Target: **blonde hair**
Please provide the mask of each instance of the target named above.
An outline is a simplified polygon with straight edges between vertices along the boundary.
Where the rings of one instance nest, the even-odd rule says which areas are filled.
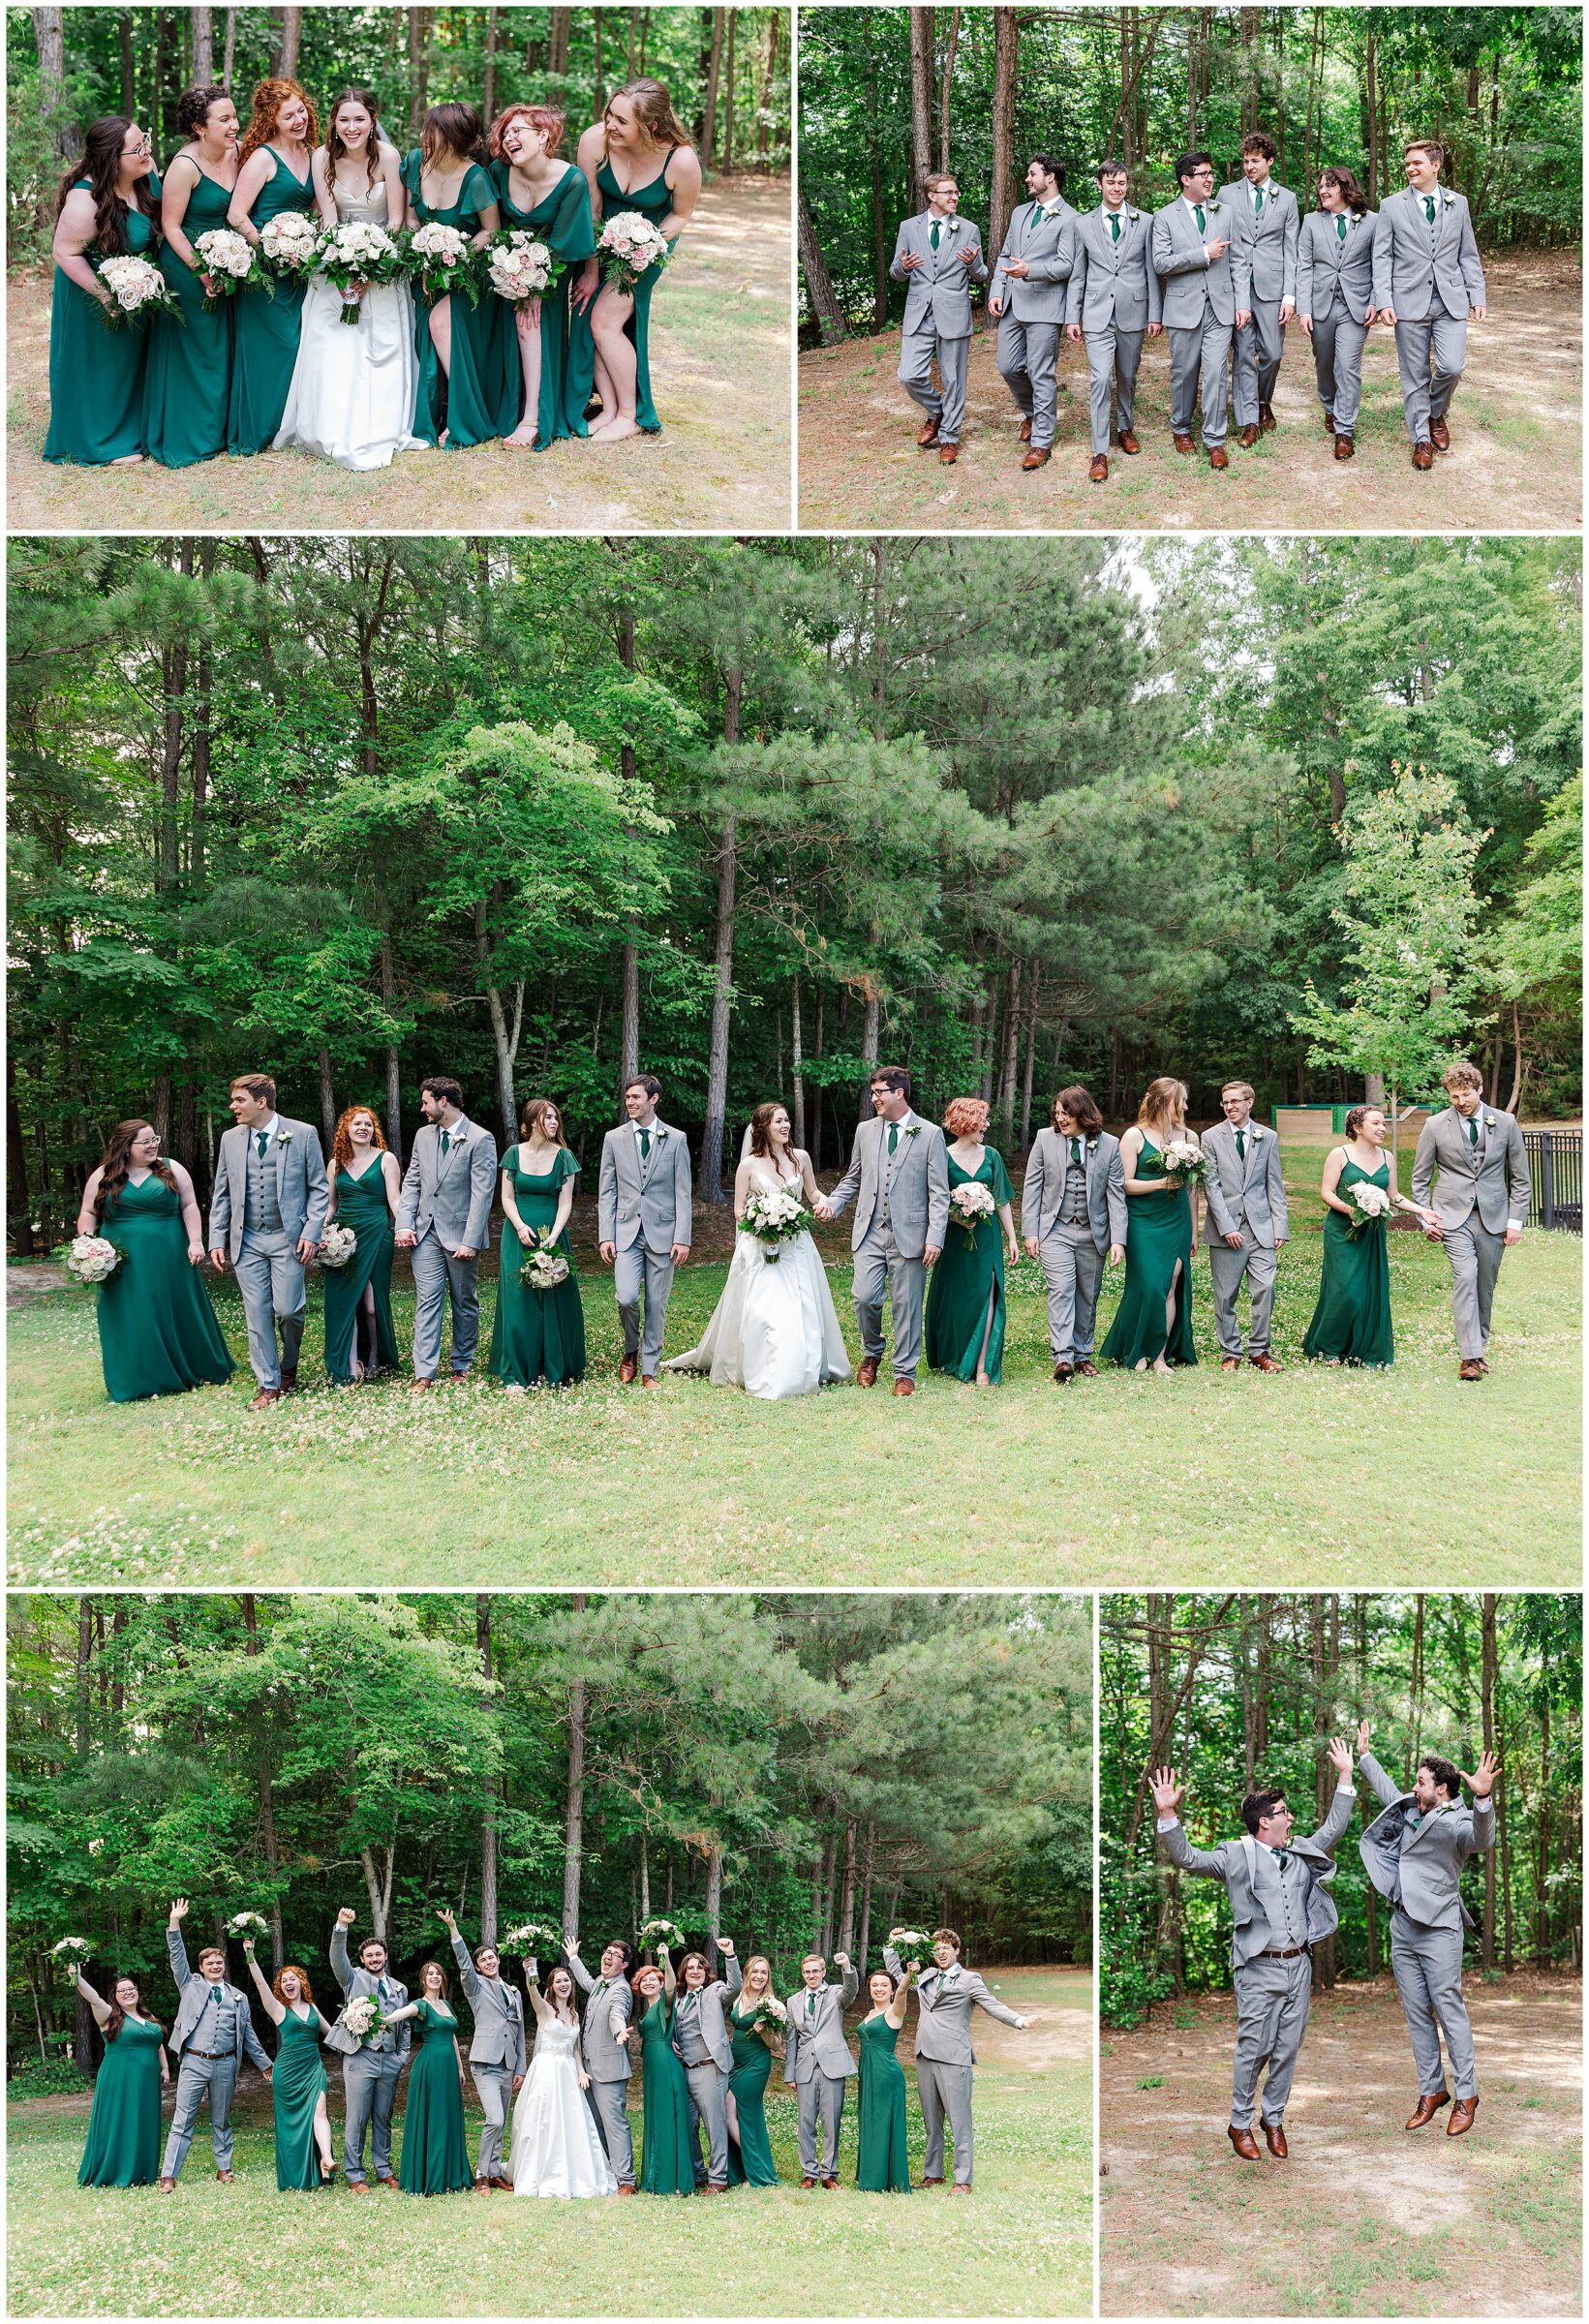
[[[1148,1085],[1142,1097],[1137,1117],[1138,1126],[1155,1127],[1178,1117],[1183,1126],[1189,1098],[1188,1086],[1174,1077],[1162,1076],[1156,1078]]]

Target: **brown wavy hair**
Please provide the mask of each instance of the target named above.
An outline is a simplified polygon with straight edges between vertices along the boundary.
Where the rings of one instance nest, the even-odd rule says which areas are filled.
[[[517,117],[525,117],[542,137],[548,158],[555,155],[565,132],[566,116],[563,109],[551,106],[518,103],[505,107],[491,124],[487,139],[488,152],[493,158],[506,159],[502,138],[507,126]]]
[[[449,1984],[446,1971],[442,1963],[433,1959],[420,1964],[416,1990],[418,1998],[426,1998],[425,1972],[434,1967],[438,1973],[441,1998],[444,2001],[449,2001]]]
[[[364,87],[351,86],[338,92],[328,109],[325,137],[325,168],[327,186],[333,198],[338,162],[350,150],[342,141],[336,130],[337,115],[344,105],[355,102],[370,114],[371,128],[366,150],[367,193],[373,193],[380,168],[380,126],[377,103],[374,93]]]
[[[566,1151],[566,1120],[564,1109],[554,1101],[545,1098],[534,1097],[525,1101],[520,1111],[518,1126],[521,1140],[529,1139],[537,1132],[545,1136],[545,1118],[548,1112],[556,1114],[559,1125],[559,1134],[555,1143]]]
[[[125,1973],[118,1973],[111,1979],[109,2007],[107,2022],[103,2032],[103,2038],[107,2044],[119,2035],[126,2021],[127,2013],[115,1999],[115,1988],[122,1982],[131,1982],[138,1993],[138,2006],[143,2007],[141,1992],[137,1979]],[[163,2037],[166,2030],[163,2022],[154,2018],[144,2011],[146,2021],[155,2025]]]
[[[675,114],[667,86],[655,78],[641,77],[626,83],[612,92],[603,113],[603,159],[609,159],[605,126],[614,102],[621,98],[628,101],[649,139],[656,146],[690,146],[691,140],[688,133]]]
[[[139,1134],[153,1125],[141,1118],[134,1118],[117,1123],[111,1133],[100,1165],[102,1175],[94,1205],[95,1223],[103,1224],[111,1201],[119,1196],[129,1177],[131,1147]],[[158,1156],[152,1167],[152,1174],[180,1197],[180,1191],[170,1166],[164,1156]]]
[[[448,150],[462,157],[467,163],[483,164],[486,158],[481,116],[477,107],[453,100],[429,108],[424,116],[419,144],[422,165],[432,164],[443,149]]]
[[[306,141],[311,152],[321,141],[318,114],[313,100],[297,80],[285,77],[267,77],[257,84],[253,94],[251,118],[238,148],[239,168],[258,149],[268,142],[274,133],[282,107],[293,96],[301,99],[309,115]]]
[[[285,2006],[289,2006],[282,1991],[282,1978],[290,1972],[298,1980],[300,1999],[310,2005],[314,2006],[314,1998],[307,1973],[301,1966],[292,1962],[285,1962],[272,1980],[271,1989],[274,1998]]]
[[[343,1167],[351,1162],[352,1151],[350,1127],[351,1119],[358,1115],[368,1115],[374,1125],[374,1147],[383,1152],[389,1150],[382,1129],[379,1114],[373,1106],[359,1104],[345,1108],[338,1117],[333,1135],[331,1158],[333,1170]]]
[[[135,125],[132,117],[113,114],[92,120],[84,134],[84,151],[79,163],[68,169],[61,182],[54,212],[58,220],[69,194],[86,177],[96,208],[96,246],[102,257],[123,254],[128,248],[123,216],[124,205],[116,188],[127,131]],[[136,207],[150,221],[157,244],[160,237],[160,211],[150,193],[148,174],[135,181],[128,206]]]
[[[771,1157],[771,1122],[776,1113],[788,1111],[781,1101],[767,1101],[757,1107],[751,1116],[749,1127],[749,1151],[753,1156]],[[791,1135],[786,1150],[792,1155],[794,1149],[791,1118]]]
[[[1338,191],[1346,207],[1354,216],[1362,217],[1369,207],[1367,197],[1354,173],[1344,166],[1331,166],[1319,170],[1318,184],[1330,183]]]
[[[1177,1102],[1183,1124],[1189,1098],[1188,1086],[1175,1077],[1161,1076],[1154,1079],[1145,1090],[1139,1107],[1137,1121],[1139,1125],[1152,1127],[1170,1119]]]

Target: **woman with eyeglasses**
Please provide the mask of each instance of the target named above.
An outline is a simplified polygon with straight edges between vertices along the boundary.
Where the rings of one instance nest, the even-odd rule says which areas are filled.
[[[137,320],[107,329],[100,311],[114,304],[97,270],[97,262],[115,256],[153,256],[158,234],[160,189],[147,134],[137,122],[117,114],[93,120],[85,134],[83,159],[68,172],[59,190],[53,250],[55,264],[49,348],[50,420],[43,454],[47,462],[89,466],[137,464],[143,456],[142,401],[150,324]]]

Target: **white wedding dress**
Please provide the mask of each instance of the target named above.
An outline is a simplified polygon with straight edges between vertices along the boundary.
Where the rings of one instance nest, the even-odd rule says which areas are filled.
[[[592,2111],[578,2082],[576,2061],[579,2037],[577,2029],[557,2019],[539,2023],[530,2071],[514,2105],[508,2163],[514,2193],[519,2196],[584,2198],[613,2194],[618,2186],[599,2139]]]
[[[412,432],[417,384],[413,308],[408,281],[366,286],[356,325],[341,321],[342,294],[328,279],[312,275],[304,300],[300,341],[283,419],[273,448],[297,448],[354,472],[388,467],[396,451],[430,448]],[[387,226],[385,181],[381,177],[370,195],[351,198],[338,185],[335,196],[339,223],[357,221]]]
[[[724,1288],[699,1346],[664,1362],[663,1369],[708,1372],[713,1385],[740,1387],[758,1399],[777,1400],[806,1395],[829,1382],[850,1379],[851,1369],[823,1261],[809,1232],[772,1246],[779,1255],[770,1261],[756,1237],[741,1230]],[[752,1182],[774,1187],[779,1181],[760,1159],[752,1164]]]

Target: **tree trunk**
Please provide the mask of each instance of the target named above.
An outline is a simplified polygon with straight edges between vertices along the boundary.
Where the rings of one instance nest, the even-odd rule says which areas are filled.
[[[129,8],[118,11],[120,68],[120,92],[119,110],[129,119],[135,118],[138,111],[134,55],[133,14]]]
[[[325,1152],[329,1154],[333,1145],[337,1116],[331,1063],[328,1047],[321,1042],[317,1051],[321,1127]]]
[[[876,1827],[875,1818],[868,1818],[862,1862],[862,1894],[860,1926],[856,1959],[858,1970],[864,1981],[870,1953],[872,1887],[873,1883]]]
[[[372,1917],[372,1935],[383,1943],[388,1942],[388,1926],[395,1873],[396,1834],[385,1846],[383,1866],[378,1867],[375,1847],[366,1845],[359,1852]]]
[[[622,1116],[622,1091],[639,1071],[639,938],[637,929],[628,930],[622,951],[622,1004],[617,1112]],[[632,602],[626,597],[618,613],[616,628],[617,651],[622,667],[632,674],[636,666],[635,620]],[[621,773],[626,783],[633,780],[637,769],[633,746],[626,742],[620,749]],[[567,12],[553,10],[554,19]],[[623,550],[615,551],[622,560]]]
[[[396,1043],[390,1043],[384,1049],[386,1093],[385,1104],[386,1116],[385,1131],[388,1146],[402,1167],[402,1099],[400,1055]],[[389,928],[382,927],[379,957],[382,1007],[389,1015],[394,1012],[396,998],[394,955]]]
[[[222,84],[229,93],[233,75],[238,10],[234,7],[229,7],[226,10],[224,55],[222,74]]]
[[[417,5],[408,11],[408,65],[410,99],[408,136],[411,146],[418,143],[426,104],[428,77],[429,34],[433,9]],[[554,22],[563,11],[553,10]]]
[[[855,1913],[857,1878],[857,1832],[856,1818],[850,1817],[845,1823],[841,1897],[839,1920],[839,1947],[854,1959]]]
[[[480,1942],[496,1944],[498,1933],[498,1785],[494,1783],[482,1814],[481,1851]],[[476,1646],[482,1676],[489,1681],[493,1678],[491,1617],[491,1594],[482,1591],[475,1596]]]
[[[723,119],[721,144],[721,168],[724,172],[731,172],[733,166],[735,53],[738,10],[730,7],[726,12],[726,39],[722,99]]]
[[[585,1678],[577,1677],[569,1682],[567,1716],[568,1737],[568,1761],[565,1817],[564,1888],[562,1921],[565,1950],[575,1952],[579,1940],[579,1913],[583,1842],[587,1701]],[[575,1612],[583,1612],[586,1603],[585,1592],[575,1592],[572,1601]]]
[[[873,272],[873,326],[880,331],[887,327],[890,293],[888,222],[885,208],[878,124],[874,62],[869,46],[867,56],[865,90],[869,136],[869,155],[871,181]]]
[[[992,111],[992,182],[989,246],[996,252],[1002,245],[1015,205],[1014,158],[1019,52],[1019,20],[1014,8],[1004,7],[994,9],[994,81]]]
[[[1483,1750],[1493,1752],[1495,1745],[1495,1700],[1498,1679],[1497,1598],[1494,1592],[1485,1592],[1481,1599],[1482,1717]],[[1483,1854],[1484,1891],[1482,1936],[1482,1968],[1490,1972],[1495,1965],[1496,1850],[1492,1847]],[[1504,1774],[1495,1777],[1495,1810],[1498,1828],[1503,1815],[1502,1791]]]
[[[526,980],[520,976],[512,987],[511,1018],[504,1002],[504,993],[495,980],[485,921],[488,905],[501,905],[502,882],[493,885],[490,897],[476,905],[475,922],[476,956],[492,1031],[497,1078],[497,1089],[503,1145],[512,1144],[516,1129],[516,1108],[514,1085],[516,1059],[522,1032]]]
[[[932,170],[932,79],[935,10],[914,6],[909,9],[909,46],[911,87],[911,203],[913,207],[925,199],[925,181]]]
[[[297,72],[302,8],[290,6],[281,8],[278,15],[277,38],[272,59],[271,74],[277,77],[294,77]]]
[[[719,7],[712,9],[712,30],[703,106],[700,158],[703,168],[712,168],[715,148],[718,94],[725,26],[726,9]]]
[[[801,1006],[801,980],[797,973],[792,980],[791,1027],[791,1060],[792,1115],[794,1142],[797,1147],[806,1148],[805,1084],[803,1070],[803,1029]]]
[[[485,122],[489,125],[495,114],[496,57],[499,11],[495,6],[487,8],[483,68],[482,109]]]
[[[722,1170],[732,998],[738,851],[737,819],[731,812],[723,819],[718,841],[715,983],[710,1024],[708,1077],[700,1160],[701,1193],[707,1202],[719,1205],[724,1199]],[[737,745],[744,672],[735,666],[724,671],[723,741],[730,746]]]
[[[270,1877],[271,1894],[269,1913],[273,1973],[279,1972],[285,1958],[285,1942],[279,1885],[279,1848],[274,1815],[272,1759],[267,1740],[261,1732],[256,1771],[261,1844]],[[254,1593],[243,1593],[240,1600],[245,1627],[246,1653],[252,1658],[260,1653],[257,1602]]]
[[[64,77],[64,30],[62,7],[40,7],[32,8],[38,58],[41,110],[46,123],[53,128],[56,150],[62,164],[70,164],[79,157],[83,148],[79,129],[67,105]]]
[[[708,1849],[705,1905],[706,1923],[710,1949],[716,1946],[719,1931],[723,1864],[722,1849],[719,1843],[713,1841]]]
[[[847,324],[839,307],[803,186],[797,196],[797,233],[799,260],[821,345],[833,345],[848,337]]]
[[[214,69],[213,52],[213,10],[210,6],[195,6],[190,11],[192,41],[191,76],[193,86],[204,86],[213,83]]]
[[[954,70],[962,12],[961,8],[957,7],[952,10],[940,82],[937,168],[939,173],[948,173],[951,168],[951,104]]]

